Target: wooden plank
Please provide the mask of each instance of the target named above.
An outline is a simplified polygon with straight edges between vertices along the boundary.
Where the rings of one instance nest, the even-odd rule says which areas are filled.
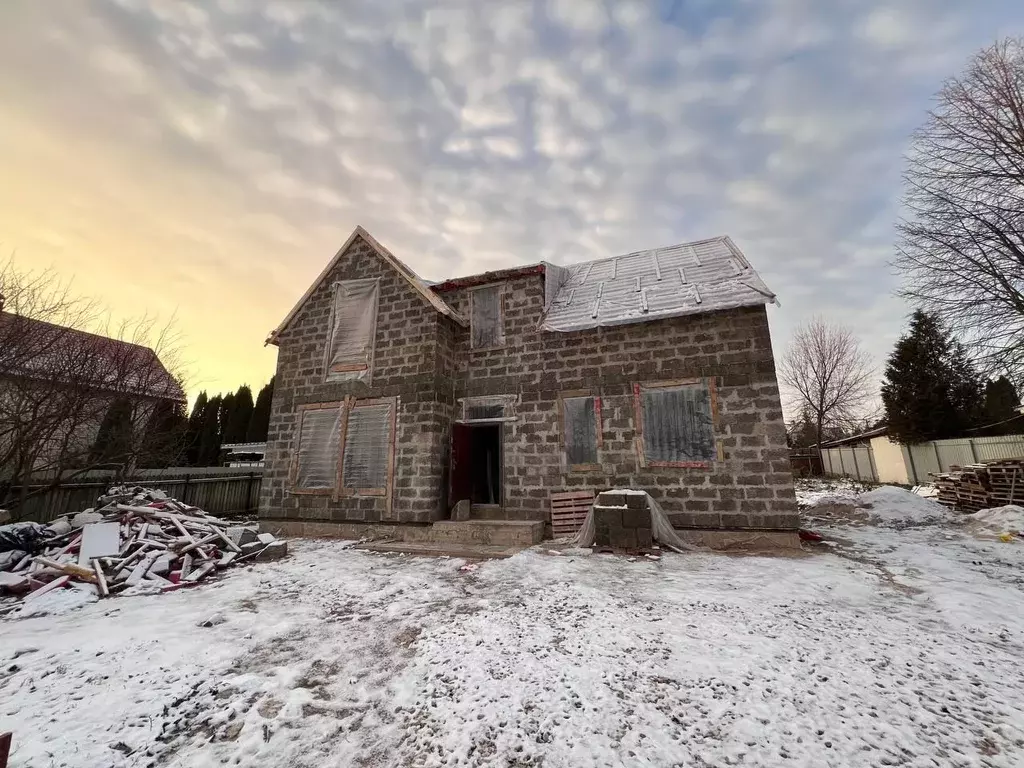
[[[37,598],[53,590],[64,587],[70,582],[71,577],[67,575],[63,575],[46,584],[25,596],[24,600],[29,601]]]
[[[98,559],[94,559],[92,562],[92,567],[95,574],[98,593],[101,598],[105,597],[109,595],[109,591],[105,576],[105,575]]]
[[[556,501],[572,499],[589,498],[594,498],[595,496],[594,491],[578,491],[576,492],[567,492],[551,493],[550,496],[551,500]]]

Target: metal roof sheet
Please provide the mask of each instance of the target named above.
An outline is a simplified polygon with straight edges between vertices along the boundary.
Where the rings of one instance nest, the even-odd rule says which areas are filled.
[[[722,237],[681,244],[568,266],[568,274],[548,308],[542,324],[543,329],[551,331],[575,331],[589,328],[619,325],[748,306],[756,306],[775,301],[775,297],[730,238]]]

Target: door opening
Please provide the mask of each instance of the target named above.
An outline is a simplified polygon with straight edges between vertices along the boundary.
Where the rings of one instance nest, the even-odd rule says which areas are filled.
[[[483,424],[481,425],[472,425],[470,434],[471,452],[471,502],[477,504],[501,505],[502,501],[501,476],[501,444],[502,424]]]
[[[460,501],[467,500],[476,505],[502,505],[502,423],[469,424],[454,423],[452,433],[449,504],[453,506]]]

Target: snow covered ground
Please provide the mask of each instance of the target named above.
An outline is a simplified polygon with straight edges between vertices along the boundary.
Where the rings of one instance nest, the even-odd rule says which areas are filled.
[[[221,580],[187,591],[85,602],[61,596],[50,614],[0,618],[0,730],[14,730],[13,766],[484,766],[1018,766],[1024,763],[1024,544],[978,538],[949,518],[927,516],[893,528],[894,512],[848,526],[815,519],[811,509],[808,522],[832,541],[801,557],[742,557],[704,553],[667,556],[659,561],[548,553],[544,547],[462,572],[458,561],[369,554],[335,542],[295,541],[294,556],[279,562],[226,572]]]

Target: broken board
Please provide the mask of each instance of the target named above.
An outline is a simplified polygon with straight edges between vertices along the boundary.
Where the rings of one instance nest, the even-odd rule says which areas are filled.
[[[81,567],[91,567],[91,559],[98,557],[116,556],[120,550],[120,525],[117,521],[108,523],[91,523],[84,526],[78,562]]]

